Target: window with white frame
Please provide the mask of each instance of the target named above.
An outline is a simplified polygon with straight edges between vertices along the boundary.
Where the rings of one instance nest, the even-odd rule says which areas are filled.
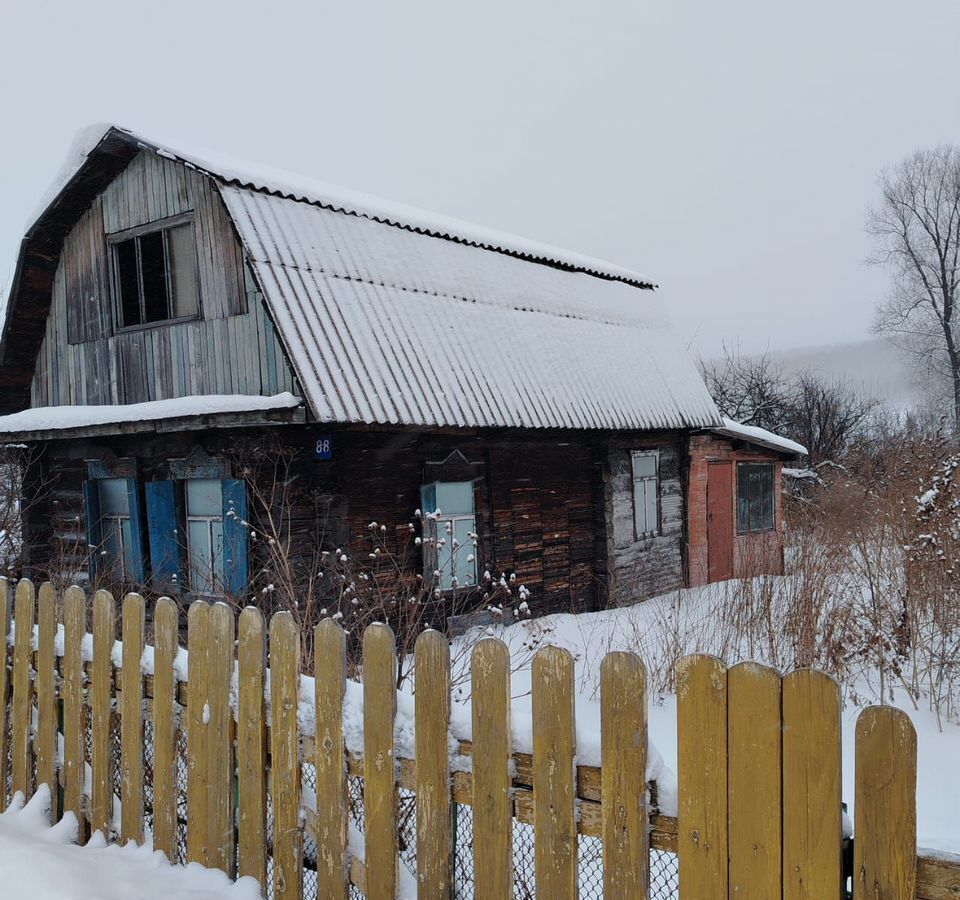
[[[659,455],[657,451],[631,451],[631,458],[634,519],[634,535],[635,539],[659,533],[659,478],[658,471]]]
[[[426,574],[433,579],[434,586],[441,591],[472,587],[477,584],[476,535],[476,521],[473,482],[435,482],[422,486],[421,493],[427,545],[424,554],[425,568],[430,569]]]
[[[116,579],[126,581],[132,578],[136,561],[136,556],[139,551],[133,535],[129,491],[129,483],[127,478],[105,478],[97,480],[100,508],[100,553],[103,569]]]
[[[184,501],[187,537],[187,551],[190,591],[200,594],[218,594],[224,590],[224,538],[222,482],[218,479],[199,478],[184,481]]]

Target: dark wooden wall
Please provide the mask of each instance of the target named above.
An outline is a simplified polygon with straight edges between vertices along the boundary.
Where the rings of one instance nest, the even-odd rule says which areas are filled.
[[[417,432],[322,429],[316,426],[285,426],[272,428],[49,442],[43,455],[42,479],[53,479],[53,489],[44,505],[31,511],[27,552],[28,570],[41,577],[47,568],[66,567],[76,578],[84,575],[86,554],[82,502],[82,482],[86,475],[86,460],[110,456],[136,458],[140,480],[170,478],[168,459],[186,456],[197,447],[232,460],[234,476],[254,477],[264,486],[281,460],[290,488],[293,532],[306,565],[319,539],[329,548],[341,547],[354,554],[369,552],[370,522],[388,526],[383,540],[412,572],[422,566],[409,526],[420,503],[420,486],[429,479],[460,479],[465,469],[476,481],[475,499],[479,533],[478,568],[498,577],[502,571],[530,590],[529,605],[534,613],[596,610],[605,603],[607,576],[603,473],[606,449],[602,436],[574,435],[545,436],[537,433],[443,435]],[[333,440],[333,460],[319,461],[312,456],[315,438],[329,433]]]
[[[51,306],[31,388],[32,406],[130,403],[200,394],[272,394],[295,389],[293,375],[259,293],[252,282],[225,208],[213,181],[195,171],[148,151],[142,151],[99,196],[67,235],[54,278]],[[194,214],[201,310],[200,320],[115,333],[111,297],[107,235],[190,211]]]

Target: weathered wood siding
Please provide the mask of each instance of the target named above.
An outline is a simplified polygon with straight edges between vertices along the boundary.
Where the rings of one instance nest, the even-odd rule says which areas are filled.
[[[609,451],[606,487],[605,520],[609,552],[607,576],[609,604],[618,606],[627,605],[655,595],[679,588],[683,585],[683,489],[681,477],[681,446],[677,437],[658,440],[644,436],[631,442],[618,439]],[[659,453],[659,483],[660,529],[658,534],[637,539],[634,535],[633,484],[630,450],[656,449]]]
[[[202,394],[271,394],[294,389],[294,378],[264,304],[249,275],[241,249],[216,188],[208,178],[183,165],[145,150],[100,194],[66,238],[54,280],[52,302],[31,388],[32,406],[131,403]],[[191,211],[194,215],[201,311],[199,320],[114,333],[107,235]]]
[[[185,457],[198,447],[233,462],[233,471],[258,480],[269,495],[271,480],[279,473],[288,490],[290,534],[295,565],[311,566],[319,546],[349,548],[353,557],[370,552],[371,520],[388,527],[380,536],[389,551],[411,574],[420,571],[422,560],[409,527],[420,504],[420,486],[431,479],[474,479],[479,572],[512,575],[530,591],[529,605],[534,613],[596,610],[604,602],[605,543],[603,536],[603,439],[550,439],[532,433],[447,435],[393,431],[377,432],[344,428],[333,432],[334,449],[331,461],[317,461],[313,455],[318,426],[280,426],[264,428],[48,442],[39,478],[54,487],[43,505],[31,509],[25,551],[26,569],[38,577],[64,572],[66,581],[85,578],[86,544],[82,491],[88,460],[108,456],[135,458],[140,481],[171,478],[169,460]]]

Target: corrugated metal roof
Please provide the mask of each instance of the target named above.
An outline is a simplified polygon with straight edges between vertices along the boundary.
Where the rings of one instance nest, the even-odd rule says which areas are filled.
[[[693,362],[663,319],[656,296],[621,281],[530,263],[512,256],[254,189],[222,184],[221,189],[311,408],[320,420],[434,426],[624,429],[707,427],[720,424],[720,416]]]

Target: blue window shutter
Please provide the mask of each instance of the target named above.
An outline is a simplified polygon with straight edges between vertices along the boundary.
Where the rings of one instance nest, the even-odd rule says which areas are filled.
[[[129,509],[132,543],[133,541],[132,551],[128,565],[130,569],[128,573],[130,580],[139,585],[144,585],[146,572],[144,545],[144,517],[143,506],[137,480],[133,478],[127,478],[126,484]]]
[[[181,562],[181,545],[176,498],[176,484],[173,480],[147,482],[145,486],[149,544],[152,580],[155,589],[170,592],[176,591],[182,583]]]
[[[245,482],[237,479],[223,479],[222,483],[224,552],[224,579],[226,592],[233,596],[240,596],[247,588],[249,578],[248,573],[249,533],[247,496]]]
[[[99,486],[97,480],[86,480],[83,484],[84,510],[88,558],[88,575],[91,583],[95,582],[102,538],[101,517],[99,497]]]

